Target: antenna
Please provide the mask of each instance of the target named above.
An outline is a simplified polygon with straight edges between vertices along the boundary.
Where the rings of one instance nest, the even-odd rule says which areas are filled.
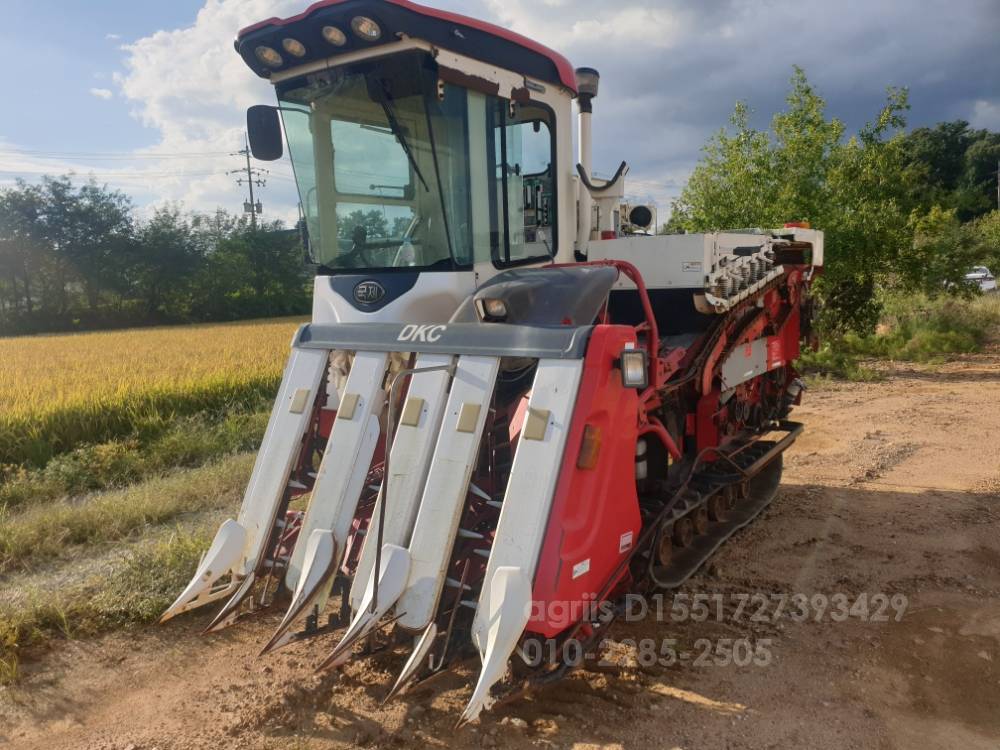
[[[246,135],[244,149],[229,154],[233,156],[244,156],[246,161],[246,166],[239,169],[227,171],[227,175],[241,175],[236,181],[237,186],[242,186],[246,181],[249,191],[249,201],[244,201],[244,213],[250,214],[252,228],[257,229],[257,215],[262,213],[263,206],[260,200],[255,200],[254,189],[255,184],[259,189],[265,187],[270,170],[252,167],[250,159],[251,153]]]

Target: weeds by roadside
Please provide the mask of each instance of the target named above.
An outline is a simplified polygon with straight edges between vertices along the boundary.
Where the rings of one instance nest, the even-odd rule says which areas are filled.
[[[171,521],[184,513],[237,506],[254,461],[252,454],[238,454],[196,469],[181,471],[118,490],[95,494],[76,500],[66,499],[35,505],[20,513],[0,518],[0,573],[14,566],[65,557],[74,553],[80,547],[122,540],[150,526]]]
[[[874,334],[865,336],[850,333],[824,341],[817,352],[805,351],[798,361],[800,369],[811,377],[831,377],[855,381],[877,380],[881,375],[865,365],[865,361],[875,359],[929,363],[938,362],[950,356],[976,352],[1000,329],[1000,295],[995,294],[969,299],[945,297],[930,299],[923,295],[897,295],[886,296],[883,320]]]
[[[22,603],[0,605],[0,685],[14,681],[18,677],[20,660],[23,651],[52,637],[74,638],[88,636],[129,625],[151,622],[159,616],[190,577],[210,539],[210,529],[191,531],[178,530],[165,539],[143,545],[130,552],[110,570],[90,577],[71,587],[29,592]]]

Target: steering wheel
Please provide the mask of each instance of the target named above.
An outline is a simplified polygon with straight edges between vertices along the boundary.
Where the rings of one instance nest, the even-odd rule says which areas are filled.
[[[362,225],[357,225],[352,232],[352,246],[350,250],[338,257],[338,261],[346,265],[354,267],[369,267],[373,264],[367,254],[367,229]],[[357,260],[361,261],[360,265]]]

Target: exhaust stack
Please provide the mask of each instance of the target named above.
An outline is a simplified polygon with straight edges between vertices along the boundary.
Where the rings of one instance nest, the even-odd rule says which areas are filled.
[[[596,69],[585,67],[575,69],[578,91],[577,99],[579,108],[578,123],[578,163],[583,166],[589,176],[592,172],[592,100],[597,96],[600,76]],[[591,238],[593,201],[589,191],[584,185],[578,182],[578,212],[577,251],[582,252]]]

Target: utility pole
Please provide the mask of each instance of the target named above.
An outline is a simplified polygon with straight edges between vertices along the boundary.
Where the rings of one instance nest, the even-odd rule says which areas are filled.
[[[249,202],[244,202],[244,213],[249,213],[251,217],[251,225],[254,230],[257,226],[257,215],[262,213],[262,205],[260,201],[255,199],[254,186],[261,188],[266,187],[266,179],[270,170],[252,167],[250,159],[251,154],[246,136],[244,148],[237,152],[232,153],[231,156],[245,156],[246,166],[242,168],[228,171],[228,175],[237,174],[241,175],[236,181],[237,185],[242,186],[245,180],[249,190]]]

